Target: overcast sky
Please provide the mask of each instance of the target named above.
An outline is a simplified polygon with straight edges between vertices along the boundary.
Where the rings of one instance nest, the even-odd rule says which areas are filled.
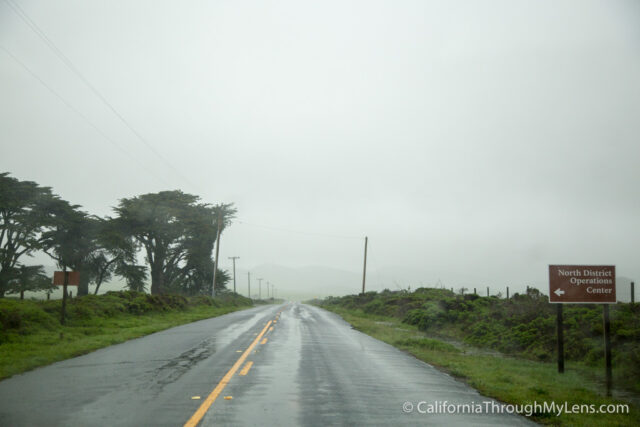
[[[207,203],[234,202],[240,219],[222,236],[221,257],[236,255],[244,269],[270,263],[293,267],[316,265],[360,271],[364,236],[370,237],[370,268],[398,274],[409,271],[429,284],[441,279],[451,284],[534,284],[547,291],[547,264],[615,264],[619,275],[640,279],[640,3],[636,1],[244,1],[34,1],[0,0],[0,170],[53,188],[56,193],[92,213],[107,216],[120,198],[173,188],[198,195]],[[78,73],[74,73],[43,39],[48,39]],[[295,234],[262,226],[319,234]]]

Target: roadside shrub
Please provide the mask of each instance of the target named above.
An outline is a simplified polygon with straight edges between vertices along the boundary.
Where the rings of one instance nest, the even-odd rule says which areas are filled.
[[[374,299],[363,306],[363,311],[367,313],[373,314],[384,315],[385,313],[385,303],[380,299]]]
[[[409,310],[403,320],[403,323],[411,324],[417,326],[422,330],[426,330],[435,326],[441,325],[447,319],[447,313],[438,301],[426,301],[420,309]]]
[[[410,310],[402,321],[404,323],[412,325],[416,325],[420,329],[425,330],[429,327],[430,321],[429,315],[424,310],[418,309],[413,309],[415,310]]]
[[[212,306],[214,301],[214,299],[208,296],[200,295],[199,296],[195,296],[190,298],[189,303],[189,305],[193,306],[206,305]]]
[[[9,333],[29,334],[33,329],[40,328],[51,329],[55,322],[55,318],[49,313],[44,311],[38,302],[23,300],[0,299],[0,334]]]
[[[95,313],[89,306],[82,304],[70,304],[67,308],[67,313],[71,319],[72,318],[82,320],[86,320],[90,319],[94,317]]]

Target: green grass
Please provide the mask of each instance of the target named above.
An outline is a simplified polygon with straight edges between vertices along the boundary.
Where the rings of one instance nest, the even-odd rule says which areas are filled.
[[[88,353],[94,350],[176,326],[250,307],[250,301],[241,297],[230,297],[214,301],[209,298],[198,297],[189,299],[171,296],[159,298],[138,294],[120,295],[114,292],[111,296],[83,297],[72,300],[66,326],[59,324],[59,302],[48,302],[0,300],[0,380],[54,362]]]
[[[356,329],[408,352],[418,358],[464,381],[485,395],[509,404],[523,404],[549,402],[576,404],[593,404],[628,403],[615,399],[604,397],[601,392],[602,386],[592,380],[586,366],[568,363],[564,374],[558,374],[556,364],[496,355],[490,355],[468,351],[469,347],[461,347],[428,337],[415,326],[402,323],[397,318],[367,314],[360,310],[346,309],[329,305],[322,306],[340,315]],[[536,422],[550,425],[623,426],[640,426],[640,408],[630,404],[630,414],[563,414],[559,416],[542,412],[529,417]]]

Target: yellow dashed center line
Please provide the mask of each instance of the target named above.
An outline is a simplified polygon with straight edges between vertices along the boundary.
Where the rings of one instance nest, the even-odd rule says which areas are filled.
[[[243,368],[239,373],[239,375],[244,376],[248,373],[253,364],[253,361],[248,361]]]
[[[261,344],[266,344],[268,339],[265,337],[261,342]]]
[[[188,421],[184,425],[184,427],[195,427],[200,421],[217,398],[229,382],[235,373],[246,359],[250,353],[269,328],[272,322],[268,321],[260,333],[226,374],[210,394],[204,401]]]

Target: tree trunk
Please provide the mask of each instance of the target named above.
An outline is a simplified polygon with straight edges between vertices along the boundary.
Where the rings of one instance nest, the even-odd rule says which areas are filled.
[[[89,275],[88,273],[81,270],[80,276],[80,280],[77,291],[77,296],[81,296],[88,295],[89,291]]]
[[[100,287],[103,281],[104,274],[105,270],[102,270],[99,275],[95,282],[96,282],[96,287],[94,293],[94,295],[97,295]]]
[[[0,298],[3,298],[8,285],[7,281],[4,276],[5,276],[6,268],[2,266],[0,266]]]
[[[20,293],[20,300],[24,300],[24,290],[21,290]]]
[[[154,295],[163,294],[164,276],[163,272],[161,268],[157,266],[152,266],[151,279],[152,279],[151,286],[151,294]]]
[[[104,268],[102,268],[97,279],[96,280],[96,287],[93,295],[97,295],[100,287],[104,279],[105,275],[111,264],[115,262],[120,257],[118,256],[109,261]]]

